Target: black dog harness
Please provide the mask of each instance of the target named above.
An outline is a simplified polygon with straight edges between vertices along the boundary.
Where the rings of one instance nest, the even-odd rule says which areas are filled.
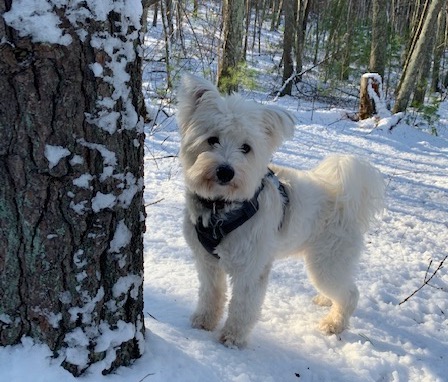
[[[218,259],[220,258],[214,251],[224,237],[234,230],[239,227],[255,215],[259,208],[258,197],[265,185],[265,179],[269,178],[274,180],[283,199],[283,209],[284,213],[289,200],[285,187],[278,179],[272,170],[269,169],[262,182],[252,199],[243,201],[240,207],[225,213],[219,211],[229,203],[222,199],[216,200],[205,199],[197,195],[199,202],[205,207],[212,211],[207,227],[204,227],[201,215],[198,219],[195,227],[199,241],[207,251],[209,253]]]

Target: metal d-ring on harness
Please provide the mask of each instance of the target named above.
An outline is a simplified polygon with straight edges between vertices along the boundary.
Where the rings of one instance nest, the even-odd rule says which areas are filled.
[[[283,207],[284,213],[289,200],[285,187],[278,179],[272,170],[269,169],[262,182],[252,199],[243,201],[240,207],[227,213],[219,212],[219,210],[224,208],[227,203],[223,200],[210,200],[202,198],[198,196],[197,197],[201,204],[212,211],[207,227],[204,227],[202,217],[200,216],[195,227],[199,241],[207,251],[209,253],[218,259],[221,258],[215,253],[216,248],[224,237],[250,219],[259,209],[258,197],[265,185],[265,179],[269,178],[273,180],[277,187],[283,199]],[[280,223],[279,229],[282,227]]]

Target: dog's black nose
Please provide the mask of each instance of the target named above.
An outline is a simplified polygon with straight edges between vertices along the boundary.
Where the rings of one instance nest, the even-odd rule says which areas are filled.
[[[218,167],[216,171],[216,175],[218,179],[221,184],[225,184],[229,182],[233,179],[235,173],[232,167],[228,165],[222,165]]]

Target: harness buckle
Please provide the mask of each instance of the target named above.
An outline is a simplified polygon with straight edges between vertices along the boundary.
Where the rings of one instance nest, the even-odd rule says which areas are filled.
[[[221,218],[220,218],[215,221],[214,216],[216,215],[213,215],[211,221],[210,219],[210,223],[213,229],[212,234],[213,238],[216,240],[219,238],[218,231],[222,239],[223,236],[224,238],[224,234],[221,229],[221,228],[224,222],[225,221]]]

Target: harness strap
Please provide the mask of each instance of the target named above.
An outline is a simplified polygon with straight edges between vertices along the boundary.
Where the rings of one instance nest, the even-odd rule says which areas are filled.
[[[222,201],[211,201],[207,200],[205,206],[209,205],[212,212],[208,226],[204,228],[202,217],[200,216],[195,227],[199,241],[207,251],[209,253],[218,259],[220,258],[215,252],[216,248],[224,237],[239,227],[255,215],[259,208],[258,197],[264,186],[264,180],[252,199],[244,201],[238,209],[230,211],[226,213],[216,213],[217,205],[222,205]],[[277,187],[283,198],[284,202],[284,212],[289,200],[284,185],[280,182],[273,172],[269,169],[269,173],[264,178],[271,177],[277,181]],[[199,198],[202,204],[202,198]],[[282,227],[280,223],[279,229]]]

